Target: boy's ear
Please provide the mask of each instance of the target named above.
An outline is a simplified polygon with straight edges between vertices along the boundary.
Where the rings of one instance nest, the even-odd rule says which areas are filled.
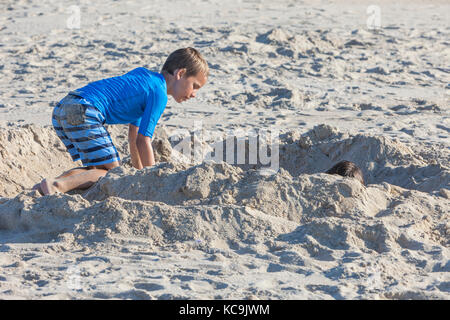
[[[180,68],[182,69],[178,69],[175,71],[175,75],[177,79],[177,80],[181,78],[185,75],[187,70],[185,69],[187,68]]]

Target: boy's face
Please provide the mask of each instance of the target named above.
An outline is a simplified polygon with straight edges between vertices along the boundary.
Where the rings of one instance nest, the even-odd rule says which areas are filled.
[[[176,102],[180,103],[196,96],[197,91],[202,87],[203,87],[207,80],[207,77],[203,73],[199,72],[197,75],[193,76],[185,77],[186,69],[180,69],[175,71],[175,82],[173,88],[173,93],[172,95]]]

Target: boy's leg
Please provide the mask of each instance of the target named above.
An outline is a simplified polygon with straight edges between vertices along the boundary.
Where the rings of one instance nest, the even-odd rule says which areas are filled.
[[[119,162],[115,161],[104,165],[94,166],[70,175],[54,179],[44,179],[40,184],[40,188],[44,195],[50,195],[59,192],[66,192],[70,191],[74,189],[86,189],[90,187],[98,181],[102,177],[106,175],[109,169],[119,166]]]
[[[89,169],[89,167],[75,167],[77,168],[73,168],[67,171],[66,171],[59,176],[54,179],[57,179],[64,178],[72,175],[81,173]]]
[[[60,115],[63,119],[61,123],[62,134],[66,137],[73,153],[71,153],[73,160],[80,159],[84,164],[89,166],[87,170],[83,169],[78,169],[70,170],[59,177],[52,179],[44,179],[40,184],[40,188],[44,195],[52,194],[58,192],[66,192],[75,189],[86,189],[93,185],[100,177],[105,176],[108,170],[120,165],[120,158],[109,134],[104,126],[105,120],[100,111],[83,100],[63,104]],[[106,164],[95,165],[106,161],[112,161]]]
[[[54,109],[52,115],[52,124],[58,137],[59,137],[62,143],[64,144],[73,160],[76,161],[81,159],[80,155],[73,143],[69,138],[64,130],[63,125],[66,117],[63,105],[67,102],[72,104],[74,98],[69,94],[60,101]],[[56,178],[48,180],[46,181],[55,181],[55,180],[67,177],[84,172],[90,168],[86,167],[77,167],[64,172]],[[36,184],[32,187],[32,190],[37,190],[42,196],[44,193],[40,185],[46,185],[42,183],[45,179],[40,182]]]
[[[78,174],[84,172],[90,168],[86,167],[77,167],[72,169],[71,169],[63,173],[59,176],[53,179],[54,180],[55,180],[67,177],[73,175]],[[43,190],[41,188],[41,181],[33,186],[32,189],[33,190],[38,190],[38,192],[42,195],[44,194]]]

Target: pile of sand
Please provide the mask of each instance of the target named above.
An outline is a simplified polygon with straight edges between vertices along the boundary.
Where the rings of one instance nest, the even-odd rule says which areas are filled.
[[[380,184],[385,182],[402,187],[445,196],[450,186],[450,174],[448,162],[440,163],[430,162],[422,157],[407,146],[397,140],[393,140],[388,137],[365,134],[351,135],[339,132],[333,127],[326,125],[319,125],[302,135],[294,132],[288,133],[281,137],[282,141],[280,145],[280,166],[286,169],[294,176],[306,173],[324,172],[339,161],[346,159],[355,162],[363,171],[366,184]]]
[[[421,248],[447,245],[449,240],[447,215],[450,200],[417,191],[412,191],[386,183],[365,187],[356,180],[322,173],[293,176],[283,168],[275,175],[263,175],[257,170],[244,171],[226,163],[204,163],[191,167],[176,163],[162,163],[154,167],[138,171],[132,168],[120,167],[113,170],[82,196],[77,194],[40,197],[34,192],[26,192],[4,202],[0,207],[0,227],[7,230],[26,231],[32,236],[46,236],[50,238],[63,233],[71,233],[77,240],[92,234],[112,235],[145,237],[150,241],[163,245],[165,241],[180,241],[201,239],[215,247],[218,241],[226,246],[237,240],[245,242],[250,238],[262,240],[291,239],[294,243],[304,247],[308,241],[303,241],[308,234],[316,240],[318,248],[325,244],[327,253],[334,249],[384,252],[397,251],[405,247]]]
[[[434,161],[434,157],[427,157],[426,153],[422,155],[403,143],[383,136],[364,134],[351,135],[328,125],[319,125],[301,135],[298,131],[291,131],[281,134],[279,138],[279,167],[287,171],[294,177],[301,175],[324,172],[340,160],[349,160],[355,162],[363,171],[366,184],[381,184],[385,182],[408,189],[417,190],[446,197],[450,182],[450,170],[447,164]],[[44,177],[55,176],[75,166],[81,166],[80,162],[73,163],[69,155],[51,127],[40,127],[32,125],[8,129],[0,128],[0,197],[8,197],[30,188]],[[194,141],[202,146],[202,152],[191,157],[181,154],[180,142],[182,138],[169,135],[165,128],[158,128],[153,139],[156,162],[171,161],[175,164],[182,165],[185,170],[194,170],[193,164],[208,160],[207,156],[213,154],[219,143],[223,152],[222,159],[233,165],[237,162],[236,156],[232,159],[227,158],[228,141],[208,140],[208,136],[200,136],[204,139],[200,142],[197,135],[186,142],[191,144],[191,150],[195,150]],[[126,126],[110,126],[108,129],[126,167],[130,167]],[[257,158],[259,164],[253,165],[249,164],[249,137],[244,135],[246,149],[245,164],[235,164],[244,171],[264,167]],[[218,179],[203,171],[195,178],[201,181],[208,179]],[[175,177],[171,183],[175,186],[173,190],[177,189],[185,181],[180,177]],[[441,153],[442,161],[449,155],[444,149]],[[233,151],[238,151],[237,140],[234,140]],[[137,178],[130,173],[131,184]],[[271,153],[270,144],[267,153]]]
[[[26,188],[30,188],[46,175],[59,175],[64,169],[72,166],[72,161],[64,146],[54,132],[48,128],[41,128],[37,126],[30,125],[26,125],[22,127],[10,128],[0,128],[0,196],[11,196],[15,195]]]
[[[139,239],[151,247],[160,249],[175,246],[180,250],[187,250],[193,246],[207,253],[216,250],[235,251],[256,256],[269,252],[275,255],[278,268],[301,266],[317,271],[322,269],[320,263],[328,262],[329,276],[339,282],[354,277],[355,272],[367,276],[376,269],[378,277],[376,285],[383,290],[400,285],[416,276],[426,277],[423,272],[449,272],[448,247],[450,243],[450,226],[448,219],[450,204],[448,193],[449,169],[441,165],[431,166],[401,143],[384,138],[365,135],[348,135],[328,126],[321,125],[302,135],[292,131],[282,135],[280,145],[280,170],[275,174],[268,174],[257,165],[252,168],[208,161],[196,164],[173,161],[168,135],[160,131],[158,158],[169,160],[138,171],[127,164],[112,170],[88,191],[80,194],[63,194],[41,197],[34,191],[25,191],[12,198],[2,198],[0,206],[0,229],[6,233],[30,241],[57,241],[71,249],[101,243],[125,243]],[[22,128],[22,135],[10,133],[10,143],[21,148],[13,153],[17,160],[32,156],[40,158],[40,165],[44,167],[43,157],[60,158],[56,152],[47,149],[57,142],[50,132],[45,139],[33,140],[34,127]],[[361,166],[369,185],[364,186],[354,179],[321,173],[342,158],[352,160]],[[2,177],[3,186],[9,184],[8,195],[24,186],[21,182],[15,183],[13,178],[19,171],[10,170],[11,177]],[[343,259],[355,259],[374,262],[372,269],[341,263]],[[429,293],[442,298],[442,285]],[[55,167],[39,170],[48,173]]]

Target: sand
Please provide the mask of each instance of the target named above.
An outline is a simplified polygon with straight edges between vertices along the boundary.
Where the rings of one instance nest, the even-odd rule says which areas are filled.
[[[369,8],[371,2],[355,1],[202,1],[185,9],[180,2],[108,2],[92,5],[81,1],[79,29],[70,4],[18,1],[8,5],[0,19],[0,73],[0,299],[450,299],[450,240],[449,33],[449,5],[444,1],[417,1],[394,3],[379,1],[380,25]],[[212,76],[196,98],[179,105],[170,98],[153,140],[157,165],[139,171],[130,166],[126,126],[107,126],[124,162],[89,189],[43,197],[30,188],[44,177],[56,176],[81,163],[73,163],[50,125],[52,107],[69,91],[101,78],[119,75],[141,65],[157,71],[169,52],[188,45],[198,48],[208,60]],[[365,182],[323,173],[340,160],[352,160],[363,170]],[[255,152],[252,136],[275,133],[273,141],[259,140],[257,162],[250,161]],[[240,145],[245,151],[241,160],[236,153]]]

